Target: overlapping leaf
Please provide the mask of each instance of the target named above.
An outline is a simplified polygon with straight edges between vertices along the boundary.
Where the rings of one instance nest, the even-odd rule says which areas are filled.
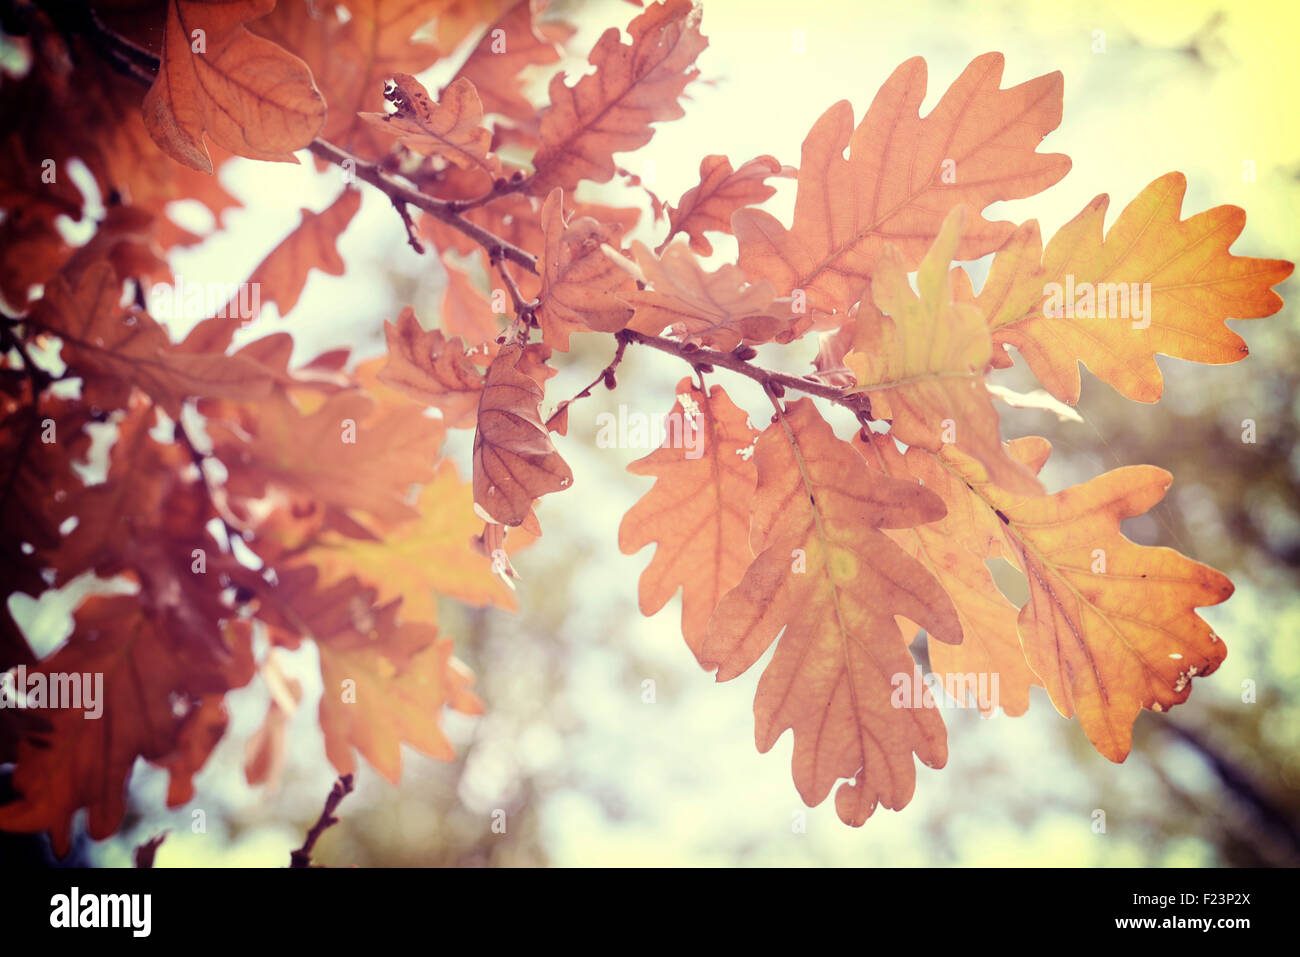
[[[632,307],[635,313],[628,327],[655,336],[667,329],[677,338],[723,350],[732,350],[742,343],[753,344],[792,338],[799,329],[798,318],[791,314],[789,302],[777,300],[770,282],[750,284],[736,266],[725,264],[712,273],[706,272],[683,244],[671,245],[658,259],[639,241],[633,243],[632,251],[648,288],[619,293],[619,299]]]
[[[1173,476],[1154,466],[1124,466],[1050,496],[1019,497],[983,481],[970,458],[949,447],[938,461],[957,480],[935,488],[949,499],[949,511],[983,509],[999,518],[1007,556],[1019,564],[1029,580],[1030,598],[1019,614],[1020,641],[1027,660],[1063,716],[1075,716],[1098,751],[1113,761],[1122,761],[1130,751],[1133,722],[1142,708],[1163,711],[1188,699],[1192,677],[1212,673],[1226,656],[1224,645],[1194,609],[1221,603],[1234,591],[1227,577],[1168,548],[1136,545],[1121,534],[1121,521],[1148,511],[1164,497]],[[1042,439],[1020,439],[1012,444],[1012,453],[1036,471],[1044,464],[1050,448]]]
[[[500,525],[515,526],[523,524],[531,514],[533,501],[543,495],[569,488],[573,480],[572,471],[556,450],[540,417],[539,406],[544,394],[540,385],[520,368],[524,352],[518,344],[512,343],[502,348],[488,369],[479,407],[473,454],[473,486],[475,507],[487,518]]]
[[[226,356],[224,352],[186,353],[173,347],[165,331],[145,312],[120,307],[121,285],[109,263],[98,261],[76,276],[59,275],[51,284],[32,316],[39,327],[57,335],[63,343],[62,356],[83,380],[83,398],[102,409],[126,408],[133,385],[143,389],[174,417],[186,397],[213,397],[240,400],[254,399],[266,394],[272,382],[265,369],[239,356]]]
[[[717,666],[719,681],[734,678],[752,666],[781,634],[775,653],[760,681],[755,701],[756,741],[760,751],[768,751],[787,728],[794,730],[793,774],[796,786],[808,805],[820,804],[838,778],[853,778],[836,791],[836,811],[847,824],[862,825],[879,803],[897,810],[909,802],[915,786],[914,754],[932,768],[947,761],[946,733],[940,715],[918,703],[896,708],[891,696],[897,680],[911,680],[916,667],[893,616],[904,615],[943,641],[960,642],[962,629],[948,596],[922,564],[901,549],[883,530],[908,528],[944,517],[944,504],[934,493],[918,485],[872,473],[856,450],[835,436],[809,399],[800,399],[759,437],[755,452],[758,474],[750,541],[757,557],[738,585],[724,597],[711,618],[700,658],[706,667]]]
[[[563,73],[553,76],[549,87],[550,105],[541,115],[541,145],[533,159],[535,171],[529,189],[536,195],[545,195],[557,187],[572,191],[582,179],[605,183],[616,174],[611,154],[639,149],[652,139],[652,123],[681,117],[685,113],[677,101],[687,85],[697,74],[693,62],[708,44],[699,31],[701,12],[690,0],[663,0],[650,6],[626,27],[631,43],[622,44],[618,28],[610,28],[599,38],[588,59],[596,70],[567,87]]]
[[[627,467],[634,474],[655,476],[655,485],[625,515],[619,527],[619,548],[631,555],[653,542],[656,546],[653,558],[641,576],[639,591],[640,611],[647,616],[657,613],[680,588],[682,595],[682,634],[699,658],[708,622],[721,597],[738,583],[754,556],[749,547],[750,505],[757,479],[756,466],[748,455],[756,436],[744,412],[735,406],[720,385],[706,393],[685,377],[677,384],[677,400],[669,415],[664,445]]]
[[[301,561],[317,568],[325,585],[350,577],[357,577],[376,590],[380,603],[402,598],[403,615],[413,620],[430,623],[437,620],[436,595],[442,595],[476,607],[492,605],[514,611],[518,606],[513,591],[493,572],[492,557],[479,554],[470,543],[482,523],[474,517],[471,483],[461,481],[452,462],[443,461],[414,504],[420,517],[395,527],[381,540],[361,540],[327,532],[301,555]],[[511,536],[503,551],[512,553],[532,541],[522,530]]]
[[[170,0],[158,73],[142,104],[145,124],[156,143],[178,162],[202,172],[213,173],[213,163],[204,144],[205,135],[227,150],[254,159],[296,162],[293,152],[309,145],[325,121],[325,104],[314,83],[310,69],[302,60],[266,39],[249,33],[242,24],[272,11],[276,0]]]
[[[394,113],[363,113],[362,118],[375,127],[397,137],[405,147],[423,155],[441,157],[462,168],[478,168],[491,173],[499,169],[499,162],[488,154],[492,136],[483,123],[483,108],[472,82],[461,76],[444,89],[438,101],[434,102],[421,82],[410,74],[396,73],[389,78],[384,98],[396,108]]]
[[[578,216],[566,222],[561,191],[557,188],[547,198],[541,210],[541,221],[545,234],[545,247],[538,266],[542,283],[536,314],[543,330],[543,341],[554,348],[567,352],[571,333],[578,331],[616,332],[625,326],[632,313],[617,294],[632,287],[632,280],[627,271],[606,255],[603,247],[614,239],[614,231],[589,216]]]
[[[423,330],[412,308],[408,306],[401,313],[396,323],[386,322],[384,326],[389,358],[378,376],[380,381],[428,405],[438,408],[448,426],[454,428],[471,427],[476,421],[480,395],[483,388],[483,374],[468,356],[459,338],[446,339],[440,330]]]
[[[865,290],[885,242],[896,243],[908,268],[920,262],[950,208],[964,204],[977,213],[994,202],[1032,195],[1058,181],[1070,168],[1067,156],[1035,152],[1042,138],[1061,122],[1062,78],[1059,71],[1002,91],[1003,56],[992,52],[974,59],[925,118],[918,117],[926,86],[926,64],[920,57],[906,61],[890,77],[855,130],[849,102],[841,100],[824,113],[804,140],[793,226],[788,230],[767,212],[748,208],[736,211],[732,222],[740,247],[739,264],[751,279],[769,279],[781,295],[803,289],[810,309],[845,312]],[[955,254],[959,260],[975,259],[1000,248],[1013,231],[1013,224],[972,217]]]
[[[688,235],[691,249],[702,256],[712,255],[714,249],[704,233],[711,231],[731,234],[731,215],[740,208],[758,205],[775,194],[775,187],[767,184],[766,179],[776,176],[795,176],[795,171],[782,165],[771,156],[760,156],[733,170],[728,158],[721,155],[709,155],[702,160],[699,168],[700,183],[683,194],[676,207],[668,204],[666,211],[670,228],[669,233],[657,251],[662,252],[676,234]]]
[[[331,205],[319,214],[304,208],[301,213],[302,221],[253,271],[246,282],[257,289],[259,303],[275,302],[282,317],[295,307],[304,290],[311,270],[315,268],[328,275],[343,276],[345,267],[337,248],[337,242],[360,208],[361,194],[357,189],[346,189]],[[242,316],[249,321],[257,316]]]
[[[1159,400],[1163,379],[1154,358],[1157,352],[1203,363],[1233,363],[1248,354],[1244,341],[1224,324],[1224,319],[1265,317],[1279,311],[1283,301],[1271,288],[1291,274],[1294,265],[1285,261],[1234,256],[1228,251],[1245,226],[1244,210],[1222,205],[1184,220],[1179,217],[1187,182],[1181,173],[1169,173],[1152,182],[1123,211],[1103,238],[1103,225],[1110,198],[1102,194],[1056,234],[1043,251],[1037,222],[1031,220],[1018,229],[995,259],[976,303],[987,318],[995,343],[1015,346],[1050,393],[1073,405],[1080,396],[1079,361],[1126,397],[1145,403]]]
[[[958,206],[949,214],[937,239],[920,265],[917,280],[919,294],[912,291],[903,259],[895,246],[886,246],[878,259],[872,289],[874,307],[864,301],[857,312],[855,346],[843,360],[858,382],[848,392],[867,392],[876,418],[891,420],[891,430],[904,443],[938,452],[947,441],[978,459],[994,482],[1015,492],[1033,494],[1041,488],[1026,468],[1010,459],[1001,445],[998,417],[984,383],[984,373],[992,358],[992,343],[982,315],[974,306],[954,302],[947,273],[962,232],[963,208]]]
[[[516,123],[531,126],[537,123],[535,108],[524,95],[520,72],[529,67],[551,64],[561,59],[558,47],[573,34],[573,28],[557,20],[538,21],[534,8],[543,6],[530,0],[517,0],[513,5],[492,24],[458,70],[455,77],[468,79],[474,84],[486,112],[506,116]]]
[[[36,669],[49,687],[52,675],[75,675],[87,680],[102,674],[102,712],[96,720],[85,717],[86,708],[50,709],[50,734],[22,742],[13,783],[21,798],[0,808],[0,828],[18,831],[49,831],[56,855],[65,856],[70,848],[72,816],[81,808],[87,808],[89,837],[98,840],[112,835],[121,824],[126,808],[126,784],[138,756],[162,764],[178,750],[188,719],[204,695],[219,694],[248,682],[254,674],[246,625],[229,629],[230,663],[218,669],[209,661],[194,661],[179,651],[167,628],[140,613],[136,600],[129,596],[90,597],[76,612],[76,626],[71,640]]]

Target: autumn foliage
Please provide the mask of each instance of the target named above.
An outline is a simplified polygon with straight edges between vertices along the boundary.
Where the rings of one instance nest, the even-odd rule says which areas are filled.
[[[1225,644],[1195,612],[1232,594],[1227,577],[1176,552],[1129,542],[1120,524],[1159,503],[1174,478],[1155,466],[1127,466],[1049,495],[1037,478],[1051,451],[1041,437],[1004,438],[987,376],[1020,353],[1055,401],[1079,401],[1080,365],[1132,401],[1160,400],[1157,353],[1212,365],[1244,359],[1247,348],[1223,320],[1271,316],[1291,263],[1231,255],[1246,214],[1229,206],[1183,216],[1184,176],[1168,172],[1130,200],[1106,232],[1103,194],[1044,244],[1037,224],[988,220],[987,206],[1047,190],[1070,170],[1068,157],[1038,149],[1063,118],[1060,73],[1005,86],[1001,54],[978,56],[922,118],[928,68],[919,57],[897,67],[858,120],[848,102],[805,105],[808,132],[796,168],[771,157],[702,157],[698,184],[671,202],[650,193],[617,157],[650,144],[657,124],[682,117],[705,39],[702,9],[688,0],[652,2],[600,36],[583,65],[567,47],[574,30],[539,0],[170,0],[8,4],[1,159],[0,294],[4,299],[0,501],[5,592],[37,596],[89,574],[129,581],[133,593],[86,597],[67,642],[40,659],[8,612],[0,617],[0,669],[104,674],[105,720],[74,710],[0,710],[0,763],[13,762],[16,800],[0,808],[0,830],[47,832],[64,855],[74,814],[85,808],[92,839],[116,832],[137,757],[170,773],[169,805],[181,805],[227,724],[224,695],[257,679],[273,690],[265,725],[246,746],[248,780],[268,781],[283,759],[285,715],[302,693],[279,672],[273,649],[316,644],[324,689],[318,716],[328,758],[342,774],[364,761],[397,782],[403,744],[447,760],[441,713],[484,708],[437,619],[437,597],[515,610],[510,554],[542,535],[545,500],[583,483],[562,456],[572,403],[546,389],[576,333],[606,334],[614,358],[590,386],[637,390],[616,371],[626,349],[654,348],[684,363],[675,394],[650,397],[701,437],[698,456],[669,441],[628,468],[655,481],[625,515],[616,542],[625,554],[656,546],[639,582],[640,611],[653,616],[680,592],[682,634],[699,663],[724,681],[750,670],[776,643],[753,702],[760,751],[793,730],[793,783],[810,806],[831,794],[843,821],[861,826],[879,805],[901,810],[915,791],[915,759],[941,768],[949,746],[939,710],[893,699],[894,678],[918,669],[909,644],[923,628],[934,672],[999,675],[1003,711],[1023,714],[1036,684],[1109,760],[1125,759],[1140,710],[1168,711],[1224,660]],[[239,204],[216,175],[237,159],[338,167],[338,199],[302,221],[252,272],[259,310],[222,302],[181,339],[150,312],[149,289],[176,280],[169,257],[202,241],[170,217],[174,200],[196,200],[216,219]],[[440,318],[379,315],[388,355],[358,363],[345,346],[295,366],[292,342],[259,309],[294,310],[311,270],[344,275],[337,245],[368,190],[393,205],[392,226],[448,272]],[[1054,308],[1052,286],[1150,288],[1147,315],[1115,317],[1098,300]],[[986,561],[1004,557],[1027,576],[1030,599],[1018,609],[995,586]],[[442,448],[449,429],[473,430],[472,475],[461,474]],[[758,348],[814,360],[809,376],[774,373],[756,362]],[[772,418],[753,423],[726,390],[765,393]],[[624,185],[628,206],[588,202],[584,182]],[[788,224],[760,207],[791,179],[796,201]],[[418,75],[454,55],[461,65],[442,88],[426,88]],[[103,204],[96,218],[69,170],[82,163]],[[105,475],[89,476],[93,438],[111,437]],[[720,234],[735,237],[734,262],[707,261]],[[530,67],[556,70],[545,91],[523,83]],[[993,255],[979,289],[963,263]],[[61,220],[90,224],[88,241],[70,242]],[[235,333],[251,322],[261,335],[236,348]]]

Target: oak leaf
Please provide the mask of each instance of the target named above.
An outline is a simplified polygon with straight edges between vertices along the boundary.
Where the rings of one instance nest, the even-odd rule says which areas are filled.
[[[1079,361],[1129,399],[1155,403],[1162,395],[1163,379],[1154,357],[1158,353],[1204,363],[1232,363],[1247,356],[1246,343],[1223,323],[1225,319],[1265,317],[1279,311],[1283,300],[1270,288],[1290,276],[1294,266],[1286,261],[1234,256],[1228,250],[1244,228],[1245,212],[1236,206],[1220,206],[1183,220],[1179,215],[1187,186],[1184,175],[1174,172],[1152,181],[1123,211],[1102,239],[1109,196],[1101,194],[1054,236],[1044,251],[1036,220],[1022,225],[996,256],[976,303],[986,317],[996,343],[1016,346],[1038,378],[1054,397],[1073,405],[1080,397]]]
[[[632,244],[633,255],[648,288],[619,293],[619,298],[635,310],[629,328],[655,336],[667,329],[677,338],[728,352],[741,344],[759,344],[773,340],[786,341],[794,336],[799,326],[787,300],[777,300],[770,282],[748,283],[740,269],[727,263],[709,274],[684,244],[673,244],[658,259],[638,240]]]
[[[893,244],[885,246],[878,259],[871,288],[874,305],[864,301],[857,312],[855,345],[843,360],[857,381],[848,393],[867,392],[874,417],[891,421],[891,430],[901,442],[936,452],[949,442],[978,459],[994,482],[1019,493],[1034,494],[1042,490],[1032,475],[1004,452],[999,432],[999,421],[983,379],[994,349],[981,311],[969,304],[953,302],[948,270],[962,233],[963,207],[956,207],[947,217],[937,238],[918,269],[916,294],[912,291],[903,257]]]
[[[306,624],[319,652],[324,691],[318,710],[328,758],[341,775],[355,772],[354,748],[393,784],[400,780],[402,743],[440,760],[450,760],[455,754],[439,725],[439,714],[445,706],[469,714],[481,714],[482,704],[470,689],[472,675],[452,656],[453,642],[428,623],[398,621],[399,600],[374,608],[374,593],[351,578],[331,587],[305,591],[298,605],[300,619]]]
[[[563,72],[554,76],[549,85],[550,106],[541,114],[541,146],[533,157],[534,172],[529,189],[536,195],[545,195],[557,187],[572,191],[582,179],[605,183],[616,174],[612,154],[643,147],[653,136],[651,123],[679,118],[685,114],[678,101],[687,84],[699,74],[692,64],[709,43],[699,32],[701,10],[689,0],[663,0],[648,7],[626,27],[632,42],[623,45],[618,28],[605,30],[588,56],[596,71],[580,78],[573,87],[566,86]]]
[[[754,455],[759,475],[749,540],[758,557],[714,611],[700,656],[705,667],[717,667],[718,681],[733,679],[757,662],[780,633],[776,651],[760,680],[755,700],[755,740],[760,751],[767,752],[788,727],[794,730],[793,777],[805,804],[818,805],[839,778],[853,778],[837,789],[836,808],[842,821],[862,825],[879,803],[897,810],[909,802],[915,786],[914,753],[930,767],[941,767],[947,759],[946,732],[939,714],[917,702],[898,708],[892,701],[894,684],[914,677],[915,665],[893,616],[904,615],[944,642],[961,642],[961,624],[939,582],[884,532],[939,520],[946,513],[941,499],[922,486],[872,473],[859,453],[833,433],[809,399],[799,399],[758,437]]]
[[[268,393],[272,381],[264,368],[239,356],[226,356],[224,352],[188,353],[174,348],[165,330],[146,313],[137,309],[124,309],[119,305],[122,285],[109,263],[99,260],[73,279],[63,274],[55,278],[33,311],[33,321],[42,329],[57,335],[63,344],[62,357],[83,381],[83,399],[102,409],[126,408],[133,385],[146,392],[173,417],[178,416],[181,402],[188,397],[212,397],[239,400],[255,399]]]
[[[739,243],[739,266],[753,279],[768,278],[782,295],[803,289],[809,309],[827,313],[847,310],[860,296],[874,272],[885,242],[896,243],[909,270],[920,262],[950,208],[964,204],[977,214],[994,202],[1029,196],[1057,182],[1070,168],[1067,156],[1034,152],[1044,136],[1061,122],[1063,80],[1059,71],[1004,90],[999,89],[1004,61],[1000,53],[981,55],[968,66],[924,119],[918,113],[926,88],[926,64],[919,56],[905,62],[890,76],[855,130],[850,103],[840,100],[823,114],[804,140],[793,223],[788,231],[770,213],[750,208],[737,210],[731,222]],[[1008,222],[990,222],[979,216],[967,224],[955,258],[973,260],[1000,248],[1015,228]]]
[[[557,20],[537,21],[540,4],[525,0],[519,0],[486,29],[484,34],[456,73],[456,77],[470,79],[476,88],[485,112],[499,114],[523,125],[536,126],[536,109],[523,93],[523,83],[519,75],[525,68],[556,63],[561,57],[558,49],[574,32],[572,27]]]
[[[452,656],[452,640],[441,636],[433,624],[399,619],[400,599],[376,606],[376,591],[349,577],[328,586],[321,583],[314,567],[306,565],[284,570],[266,596],[266,604],[259,612],[277,645],[296,649],[305,638],[317,645],[324,689],[318,709],[328,758],[341,774],[355,772],[355,752],[359,752],[393,784],[400,779],[402,743],[440,760],[449,760],[455,755],[439,724],[444,707],[468,714],[482,713],[482,703],[470,689],[473,678],[464,665]]]
[[[524,351],[520,345],[512,343],[503,347],[488,369],[480,400],[473,450],[473,481],[474,503],[481,516],[501,525],[519,526],[529,518],[534,500],[545,494],[570,488],[573,478],[571,470],[555,448],[540,417],[539,407],[544,394],[541,385],[519,368]]]
[[[699,658],[709,620],[721,597],[739,582],[754,556],[749,546],[750,506],[757,480],[756,466],[749,456],[757,433],[719,384],[706,393],[687,377],[677,383],[677,400],[666,422],[668,433],[660,448],[627,466],[630,473],[655,476],[655,485],[626,513],[619,527],[619,548],[631,555],[653,542],[656,546],[653,558],[640,577],[639,600],[641,613],[650,616],[659,611],[680,588],[682,592],[682,630],[687,643]]]
[[[225,668],[216,668],[206,661],[196,663],[179,650],[164,626],[142,614],[132,596],[92,597],[76,610],[73,638],[33,670],[43,676],[48,689],[53,675],[102,675],[101,716],[97,721],[84,717],[85,708],[50,709],[51,733],[22,741],[13,783],[21,798],[0,808],[0,829],[19,831],[48,831],[56,854],[65,857],[70,848],[71,818],[81,807],[88,810],[88,836],[99,841],[117,832],[125,813],[126,784],[138,756],[162,764],[179,748],[188,717],[206,695],[220,694],[251,681],[253,666],[247,626],[231,625],[227,630],[231,655]]]
[[[1029,580],[1030,598],[1019,612],[1019,632],[1026,659],[1064,717],[1076,716],[1097,750],[1112,761],[1123,761],[1131,747],[1132,725],[1141,709],[1164,711],[1188,699],[1192,677],[1212,673],[1226,656],[1225,646],[1194,609],[1224,602],[1233,592],[1233,584],[1220,573],[1169,548],[1137,545],[1121,534],[1121,521],[1147,512],[1164,497],[1173,476],[1154,466],[1123,466],[1050,496],[1018,497],[981,480],[971,459],[949,446],[938,459],[958,481],[936,492],[957,494],[959,501],[949,501],[950,510],[980,507],[997,517],[1006,543],[1004,554],[1020,566]],[[1046,459],[1051,447],[1043,439],[1025,438],[1011,443],[1011,453],[1036,471]]]
[[[466,428],[475,424],[484,375],[467,355],[460,338],[446,339],[440,330],[423,330],[412,308],[408,306],[401,313],[396,323],[385,322],[384,329],[388,347],[388,360],[378,375],[379,381],[441,411],[448,428]]]
[[[563,210],[562,192],[556,188],[547,198],[541,210],[541,221],[545,236],[545,244],[539,263],[541,290],[535,311],[543,331],[543,343],[567,352],[571,333],[578,331],[616,332],[624,327],[632,313],[619,297],[620,291],[632,289],[633,282],[628,272],[606,254],[603,247],[615,239],[613,231],[589,216],[577,216],[567,222]]]
[[[288,394],[278,391],[254,407],[242,406],[207,422],[217,457],[230,472],[226,486],[241,512],[246,511],[273,486],[316,503],[326,511],[327,524],[340,530],[352,529],[359,522],[373,531],[417,516],[407,499],[412,486],[431,477],[431,465],[445,435],[445,427],[410,403],[380,403],[357,391],[342,391],[327,396],[313,409],[300,408]]]
[[[238,155],[256,159],[296,163],[293,152],[306,147],[321,130],[327,110],[306,63],[278,45],[245,30],[244,22],[267,14],[275,7],[275,0],[170,0],[158,73],[142,104],[145,125],[158,146],[183,165],[211,174],[214,166],[203,141],[205,134],[222,147]]]
[[[421,82],[410,74],[394,73],[385,86],[385,100],[396,108],[394,113],[361,113],[362,118],[376,128],[395,136],[408,149],[425,156],[438,156],[462,168],[477,167],[494,174],[501,166],[495,157],[489,155],[491,135],[483,124],[483,108],[473,83],[464,77],[458,78],[443,90],[438,101],[434,102]]]
[[[471,484],[461,480],[453,463],[441,461],[431,481],[422,488],[415,505],[420,517],[393,527],[382,540],[359,540],[326,531],[313,546],[302,553],[300,561],[316,566],[324,584],[355,576],[376,590],[380,603],[402,598],[403,614],[413,620],[432,623],[437,620],[437,595],[445,596],[478,608],[493,605],[513,612],[518,607],[513,590],[493,574],[492,555],[484,556],[471,544],[481,522],[475,520]],[[533,539],[521,529],[510,536],[508,547],[502,544],[503,554],[515,552]]]
[[[337,242],[360,208],[361,195],[359,190],[348,188],[328,207],[318,214],[303,207],[301,223],[263,259],[248,278],[247,285],[258,290],[259,303],[275,302],[282,318],[296,306],[306,286],[310,271],[315,268],[328,275],[344,276],[345,265],[337,249]],[[241,316],[246,321],[257,316]]]
[[[758,205],[775,194],[776,188],[766,183],[769,177],[793,177],[798,174],[792,168],[783,166],[773,157],[764,154],[733,169],[728,158],[722,155],[709,155],[702,160],[699,169],[700,182],[682,195],[676,207],[667,204],[665,211],[669,222],[669,233],[656,251],[661,253],[675,236],[683,233],[689,237],[690,249],[702,256],[713,255],[713,246],[704,234],[709,231],[731,234],[731,217],[740,208]]]

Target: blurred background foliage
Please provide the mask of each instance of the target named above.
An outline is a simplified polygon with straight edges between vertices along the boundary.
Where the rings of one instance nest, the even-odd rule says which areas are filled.
[[[1294,865],[1300,862],[1300,495],[1297,281],[1280,287],[1288,306],[1276,317],[1232,324],[1252,349],[1247,361],[1218,368],[1161,359],[1167,390],[1158,406],[1136,406],[1085,373],[1080,424],[1035,411],[1005,410],[1003,435],[1044,434],[1057,450],[1043,476],[1051,492],[1122,464],[1153,463],[1176,476],[1166,502],[1124,528],[1139,543],[1170,545],[1229,574],[1238,590],[1227,604],[1202,611],[1229,647],[1227,662],[1171,714],[1142,713],[1128,762],[1111,765],[1037,688],[1025,717],[981,719],[971,710],[946,710],[951,758],[943,771],[920,768],[915,800],[900,814],[881,809],[859,831],[840,825],[829,802],[807,810],[789,780],[790,737],[762,756],[753,748],[752,695],[760,669],[723,686],[699,669],[679,635],[677,602],[649,621],[636,610],[636,579],[650,556],[618,553],[617,521],[651,483],[624,470],[648,450],[595,447],[600,411],[667,412],[685,365],[632,347],[618,375],[620,387],[575,404],[560,450],[574,468],[576,488],[542,505],[543,540],[518,556],[520,614],[443,604],[438,619],[476,675],[486,715],[446,718],[460,758],[444,765],[408,751],[401,786],[395,789],[364,766],[336,825],[318,844],[317,862],[365,865]],[[1249,221],[1234,253],[1300,259],[1300,131],[1287,113],[1298,83],[1291,41],[1300,29],[1295,4],[1199,2],[871,2],[706,0],[704,26],[711,39],[685,120],[661,126],[649,146],[622,161],[669,202],[695,183],[700,157],[722,152],[738,163],[765,152],[797,166],[802,135],[825,107],[847,97],[859,116],[895,65],[917,54],[929,61],[928,109],[971,57],[993,49],[1007,54],[1006,85],[1060,68],[1066,77],[1065,119],[1043,148],[1072,155],[1073,171],[1047,194],[991,210],[1004,219],[1038,218],[1048,236],[1100,192],[1112,194],[1108,224],[1146,183],[1172,169],[1184,170],[1190,183],[1184,216],[1226,202],[1245,207]],[[75,850],[74,861],[125,866],[135,844],[169,827],[158,865],[283,865],[318,813],[333,777],[317,731],[315,654],[308,647],[281,660],[307,693],[291,724],[291,752],[278,789],[249,788],[243,779],[243,743],[261,721],[269,696],[259,682],[230,696],[231,731],[201,775],[193,804],[163,813],[164,775],[140,764],[132,781],[132,813],[119,838]],[[284,327],[295,334],[300,361],[340,344],[364,358],[382,352],[381,322],[410,302],[425,321],[436,318],[444,276],[436,260],[414,255],[384,197],[370,196],[342,242],[347,277],[313,276],[301,303],[284,322],[266,315],[249,336]],[[227,178],[247,207],[229,216],[227,229],[175,264],[186,276],[236,283],[297,220],[297,206],[323,207],[338,189],[331,175],[236,161]],[[610,338],[581,334],[548,385],[546,409],[576,393],[610,360]],[[555,11],[581,27],[572,49],[587,50],[604,27],[630,19],[627,4],[556,2]],[[817,343],[761,350],[759,363],[803,374]],[[765,400],[753,384],[722,372],[712,376],[761,424]],[[27,608],[33,629],[58,637],[59,610]],[[646,205],[633,189],[592,188],[591,199]],[[1022,391],[1036,386],[1021,362],[998,380]],[[768,208],[788,218],[794,188],[787,182]],[[998,582],[1015,599],[1025,588],[1008,566]],[[469,435],[448,446],[467,476]],[[663,231],[645,216],[637,236],[657,241]],[[847,436],[854,423],[835,409],[830,420]],[[1243,420],[1256,422],[1257,442],[1243,443]],[[204,811],[207,833],[192,833],[194,810]],[[718,260],[734,257],[734,243],[717,242]],[[433,83],[450,74],[454,62],[430,71]],[[493,831],[494,811],[504,811],[505,834]]]

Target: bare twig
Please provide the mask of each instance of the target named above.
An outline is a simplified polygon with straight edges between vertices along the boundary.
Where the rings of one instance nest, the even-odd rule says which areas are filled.
[[[423,254],[425,250],[423,245],[418,238],[416,226],[410,214],[405,201],[399,198],[390,197],[392,203],[401,218],[406,230],[408,243],[416,253]]]
[[[291,854],[290,868],[306,868],[311,866],[311,854],[315,845],[325,831],[340,820],[332,815],[344,798],[353,791],[353,777],[350,773],[339,777],[332,787],[320,816],[308,833],[303,845]]]
[[[592,382],[571,398],[560,403],[550,417],[548,424],[558,416],[565,412],[568,407],[579,399],[590,397],[592,389],[603,382],[607,389],[611,390],[617,387],[616,371],[622,360],[627,346],[631,340],[628,337],[626,329],[615,334],[618,344],[616,351],[611,361]]]
[[[168,835],[170,831],[164,830],[137,846],[134,851],[133,859],[135,868],[150,868],[154,867],[155,856],[158,849]]]

